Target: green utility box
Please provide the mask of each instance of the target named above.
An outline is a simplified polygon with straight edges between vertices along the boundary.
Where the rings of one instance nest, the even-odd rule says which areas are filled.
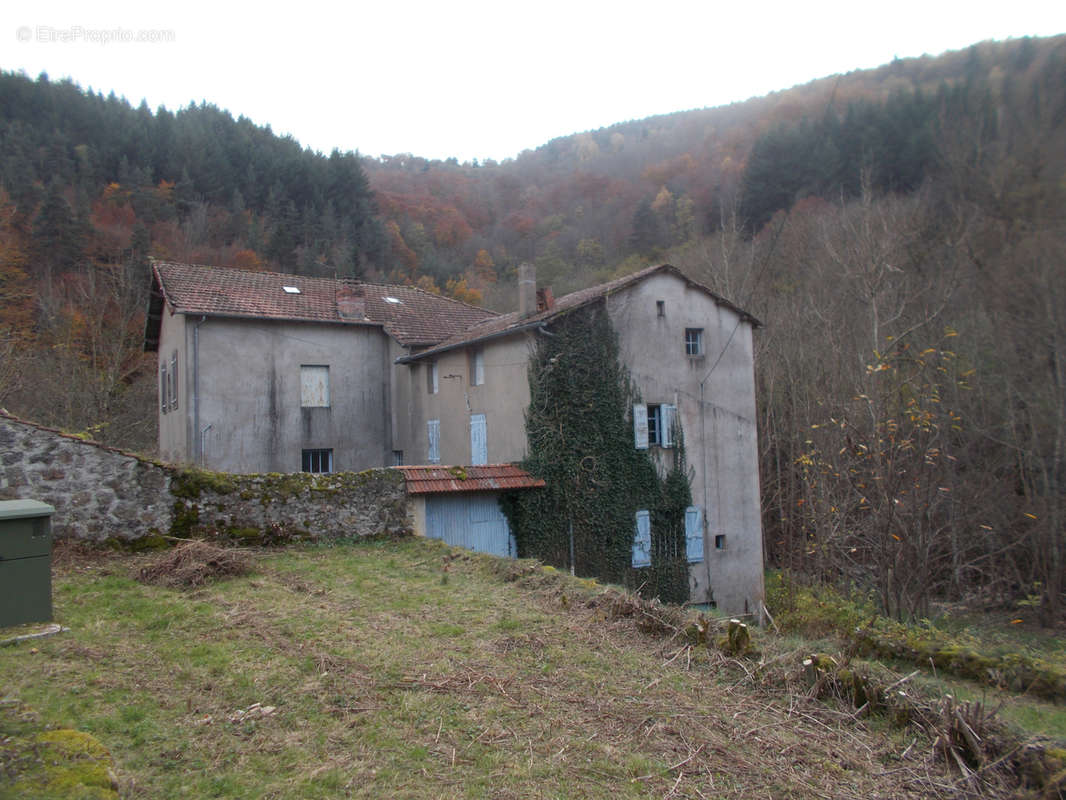
[[[51,517],[55,509],[47,504],[32,500],[0,501],[0,628],[24,623],[50,621],[53,617],[51,582]]]

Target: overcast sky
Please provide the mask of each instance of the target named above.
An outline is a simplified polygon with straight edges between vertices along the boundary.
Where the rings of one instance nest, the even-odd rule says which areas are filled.
[[[5,1],[0,9],[0,68],[36,76],[45,70],[54,81],[69,76],[81,86],[174,110],[202,100],[271,127],[325,153],[335,148],[375,155],[407,152],[432,158],[505,159],[559,136],[660,113],[727,104],[837,73],[877,66],[893,59],[960,49],[981,40],[1066,33],[1066,3],[1023,0],[896,0],[879,4],[848,2],[784,2],[545,0],[523,3],[500,0],[419,0],[259,3],[243,8],[223,0],[174,3]]]

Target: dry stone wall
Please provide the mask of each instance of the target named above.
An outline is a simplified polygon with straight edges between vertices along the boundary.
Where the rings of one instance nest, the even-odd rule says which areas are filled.
[[[321,539],[403,534],[411,529],[404,479],[400,471],[386,469],[328,475],[231,475],[165,465],[18,419],[0,411],[0,499],[36,499],[56,508],[52,521],[53,537],[134,544],[158,541],[161,536],[216,536],[250,542],[281,542],[296,539]]]

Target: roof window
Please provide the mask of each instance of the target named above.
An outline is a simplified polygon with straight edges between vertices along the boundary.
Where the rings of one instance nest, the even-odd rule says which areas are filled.
[[[402,301],[394,297],[390,296],[385,296],[384,299],[387,302],[393,304],[402,304]]]
[[[288,294],[300,294],[301,292],[299,288],[294,286],[282,286],[284,292]]]

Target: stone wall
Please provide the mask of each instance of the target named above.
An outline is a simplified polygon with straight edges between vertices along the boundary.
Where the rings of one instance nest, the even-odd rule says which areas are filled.
[[[0,413],[0,500],[26,498],[48,503],[57,509],[52,521],[53,537],[99,542],[135,543],[164,535],[183,536],[216,535],[253,542],[402,534],[410,531],[405,485],[401,471],[385,469],[327,475],[231,475],[165,465]]]

